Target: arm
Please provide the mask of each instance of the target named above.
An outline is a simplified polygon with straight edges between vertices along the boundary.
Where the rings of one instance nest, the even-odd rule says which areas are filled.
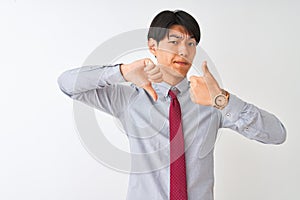
[[[285,128],[281,122],[272,114],[265,111],[251,104],[245,102],[240,99],[234,95],[230,93],[228,104],[224,108],[219,110],[221,114],[221,121],[220,128],[228,128],[232,129],[249,138],[259,141],[263,143],[276,144],[280,144],[284,142],[286,138],[286,132]],[[204,73],[203,77],[198,77],[194,76],[190,78],[190,87],[191,98],[193,102],[199,104],[209,106],[214,106],[214,98],[220,93],[221,89],[217,82],[209,71],[206,62],[203,62],[202,68]]]
[[[256,140],[263,143],[270,144],[280,144],[284,142],[286,138],[286,130],[283,124],[279,120],[276,116],[253,105],[245,102],[240,99],[231,93],[228,104],[222,111],[221,109],[222,118],[220,127],[233,129],[248,138]]]
[[[94,107],[102,111],[106,112],[115,116],[118,116],[123,110],[123,109],[127,104],[131,95],[135,92],[134,88],[127,85],[119,84],[125,82],[125,81],[120,71],[120,65],[106,66],[100,66],[97,65],[93,66],[86,66],[69,70],[66,71],[59,76],[57,81],[61,90],[68,96],[75,100],[77,100]]]
[[[129,64],[123,65],[124,64],[109,66],[86,66],[66,71],[58,79],[58,83],[61,90],[67,95],[73,99],[80,101],[115,116],[119,116],[128,104],[131,97],[137,94],[139,90],[135,87],[141,87],[147,91],[151,95],[154,100],[157,100],[157,95],[155,91],[152,87],[151,82],[162,82],[162,75],[157,66],[149,59],[145,58],[133,62]],[[131,86],[119,83],[132,82]]]

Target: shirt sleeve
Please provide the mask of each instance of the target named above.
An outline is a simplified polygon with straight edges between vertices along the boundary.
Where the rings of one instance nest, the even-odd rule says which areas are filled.
[[[117,117],[122,113],[124,109],[127,105],[130,98],[134,93],[136,91],[132,85],[124,84],[126,82],[123,77],[120,71],[120,64],[116,65],[102,66],[97,65],[89,66],[85,66],[65,71],[59,76],[57,80],[59,87],[63,93],[75,100],[82,102],[95,108]]]
[[[221,111],[222,117],[221,124],[221,128],[229,128],[234,130],[248,138],[264,143],[269,144],[279,144],[283,143],[286,139],[286,130],[284,126],[276,116],[253,105],[243,101],[236,96],[230,93],[229,104]]]

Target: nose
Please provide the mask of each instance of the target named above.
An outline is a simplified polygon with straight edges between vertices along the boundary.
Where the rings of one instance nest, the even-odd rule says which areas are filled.
[[[182,44],[179,46],[178,53],[179,55],[183,57],[187,57],[188,55],[188,50],[186,44]]]

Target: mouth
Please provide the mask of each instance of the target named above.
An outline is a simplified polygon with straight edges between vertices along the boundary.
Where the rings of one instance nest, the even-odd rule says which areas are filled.
[[[173,63],[181,66],[185,66],[189,65],[189,63],[185,61],[174,61]]]

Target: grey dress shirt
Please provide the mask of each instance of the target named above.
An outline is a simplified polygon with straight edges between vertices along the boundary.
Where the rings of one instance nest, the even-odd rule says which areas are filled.
[[[152,84],[158,95],[158,100],[154,101],[144,89],[137,87],[133,84],[124,84],[125,80],[121,74],[119,65],[102,66],[94,65],[69,70],[62,73],[58,80],[59,87],[68,96],[112,115],[120,120],[127,135],[132,153],[144,153],[159,152],[154,156],[144,158],[143,162],[136,162],[132,160],[132,168],[134,172],[144,169],[145,173],[130,173],[127,200],[169,200],[169,124],[168,117],[170,101],[168,93],[171,86],[164,82]],[[228,105],[222,111],[209,106],[204,106],[193,103],[190,98],[189,91],[189,84],[186,78],[175,87],[179,90],[178,98],[182,111],[183,131],[185,140],[188,195],[190,200],[213,200],[214,170],[213,150],[219,128],[230,128],[250,139],[256,140],[263,143],[280,144],[286,140],[286,131],[283,125],[274,115],[243,101],[231,93]]]

